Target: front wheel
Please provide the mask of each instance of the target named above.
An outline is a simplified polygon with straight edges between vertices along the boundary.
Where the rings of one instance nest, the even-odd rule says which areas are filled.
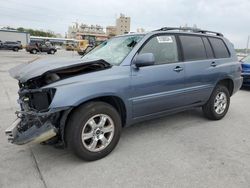
[[[230,95],[228,90],[225,86],[221,85],[218,85],[214,90],[208,101],[202,108],[205,116],[209,119],[215,120],[219,120],[223,118],[226,114],[229,108],[230,102]]]
[[[90,161],[101,159],[110,153],[114,149],[118,142],[120,137],[121,131],[121,119],[119,114],[114,107],[106,103],[102,102],[90,102],[83,105],[76,109],[70,117],[67,124],[66,131],[66,142],[69,148],[79,157],[85,160]]]

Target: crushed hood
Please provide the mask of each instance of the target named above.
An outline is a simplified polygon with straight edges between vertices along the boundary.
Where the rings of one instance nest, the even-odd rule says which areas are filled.
[[[110,67],[110,64],[105,61],[100,59],[98,60],[87,61],[82,59],[79,57],[75,58],[69,58],[43,59],[39,59],[34,61],[19,65],[9,70],[10,75],[14,78],[18,80],[22,83],[23,83],[29,80],[43,75],[47,73],[58,71],[68,70],[72,70],[75,67],[84,67],[95,64],[101,64],[107,67]]]

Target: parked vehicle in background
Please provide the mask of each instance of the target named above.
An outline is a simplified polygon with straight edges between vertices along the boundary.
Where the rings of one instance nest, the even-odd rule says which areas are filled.
[[[87,52],[85,52],[87,48],[90,48],[90,45],[88,40],[81,40],[77,41],[76,51],[77,51],[79,55],[83,55]],[[92,46],[91,47],[92,49]]]
[[[202,107],[205,117],[212,120],[220,120],[225,116],[229,108],[231,96],[238,91],[242,84],[241,67],[232,44],[220,33],[190,28],[165,28],[146,33],[131,34],[114,37],[104,42],[79,59],[60,59],[52,62],[40,60],[14,68],[10,72],[13,77],[19,80],[19,103],[22,109],[16,113],[18,118],[6,132],[10,142],[21,145],[31,142],[60,143],[70,148],[76,155],[85,160],[95,160],[105,157],[114,149],[118,142],[121,134],[122,128],[136,123],[196,107]]]
[[[79,40],[77,43],[76,52],[77,50],[78,54],[82,56],[86,54],[96,47],[97,46],[101,44],[101,43],[105,41],[97,40],[99,41],[95,40],[93,43],[93,40],[90,44],[90,41],[85,39],[86,40]]]
[[[12,50],[16,52],[17,52],[23,48],[21,43],[20,42],[16,42],[8,41],[4,42],[0,41],[0,50]]]
[[[20,43],[21,43],[23,47],[27,45],[30,41],[30,34],[26,32],[21,32],[16,30],[8,29],[0,29],[0,40],[3,42],[7,41],[16,42],[20,41]]]
[[[30,44],[26,46],[26,51],[31,53],[32,54],[37,54],[39,52],[45,52],[49,54],[54,54],[58,51],[57,50],[54,46],[47,42],[45,43],[39,43],[34,42],[30,43]]]
[[[246,57],[241,60],[240,60],[242,64],[242,70],[243,84],[242,86],[246,87],[250,87],[250,55]]]
[[[70,43],[66,44],[66,50],[69,51],[77,51],[79,55],[82,55],[80,56],[84,55],[93,49],[95,46],[94,47],[91,43],[90,45],[88,40],[79,40],[74,43]]]
[[[67,43],[65,49],[68,51],[74,51],[76,47],[75,48],[75,44],[71,43]]]
[[[58,50],[62,50],[62,46],[56,45],[55,44],[55,49]]]

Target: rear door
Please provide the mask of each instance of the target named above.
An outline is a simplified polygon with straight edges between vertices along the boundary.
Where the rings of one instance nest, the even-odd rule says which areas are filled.
[[[155,65],[137,68],[132,68],[132,91],[133,117],[136,118],[170,110],[177,108],[183,105],[183,98],[182,91],[184,86],[185,78],[185,72],[183,62],[180,61],[178,54],[178,47],[175,35],[161,35],[152,37],[142,48],[139,52],[139,54],[148,53],[153,53],[155,57]]]
[[[40,51],[45,52],[49,51],[48,50],[48,48],[46,44],[42,44],[40,50]]]
[[[6,42],[4,43],[3,44],[3,48],[7,50],[9,49],[9,44],[10,43]]]
[[[220,76],[220,68],[221,70],[220,61],[215,56],[213,48],[212,48],[210,40],[206,36],[192,35],[181,35],[179,36],[182,48],[183,57],[185,64],[186,76],[186,80],[185,84],[187,89],[186,92],[187,100],[190,104],[201,103],[208,100],[215,85],[217,81]]]

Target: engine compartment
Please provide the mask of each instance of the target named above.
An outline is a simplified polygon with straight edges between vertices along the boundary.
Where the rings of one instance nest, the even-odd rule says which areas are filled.
[[[20,89],[37,89],[60,80],[83,74],[91,73],[91,72],[103,70],[111,67],[111,65],[105,61],[103,60],[98,60],[98,61],[86,63],[81,63],[83,64],[69,66],[56,69],[48,71],[37,77],[29,79],[29,80],[24,83],[19,82],[19,85]]]
[[[56,88],[42,88],[45,86],[61,80],[80,75],[111,68],[110,64],[103,60],[82,63],[65,65],[57,65],[59,68],[50,69],[41,73],[37,76],[32,77],[33,72],[26,67],[23,67],[28,71],[23,71],[18,67],[10,73],[13,77],[19,80],[19,92],[18,90],[19,97],[18,102],[21,109],[16,111],[18,122],[12,127],[5,132],[9,137],[9,141],[16,144],[24,144],[34,141],[53,144],[57,144],[63,142],[64,132],[63,126],[64,128],[67,116],[72,109],[72,107],[68,106],[61,108],[50,108],[50,105],[56,93]],[[25,74],[27,74],[30,79],[24,80]]]

